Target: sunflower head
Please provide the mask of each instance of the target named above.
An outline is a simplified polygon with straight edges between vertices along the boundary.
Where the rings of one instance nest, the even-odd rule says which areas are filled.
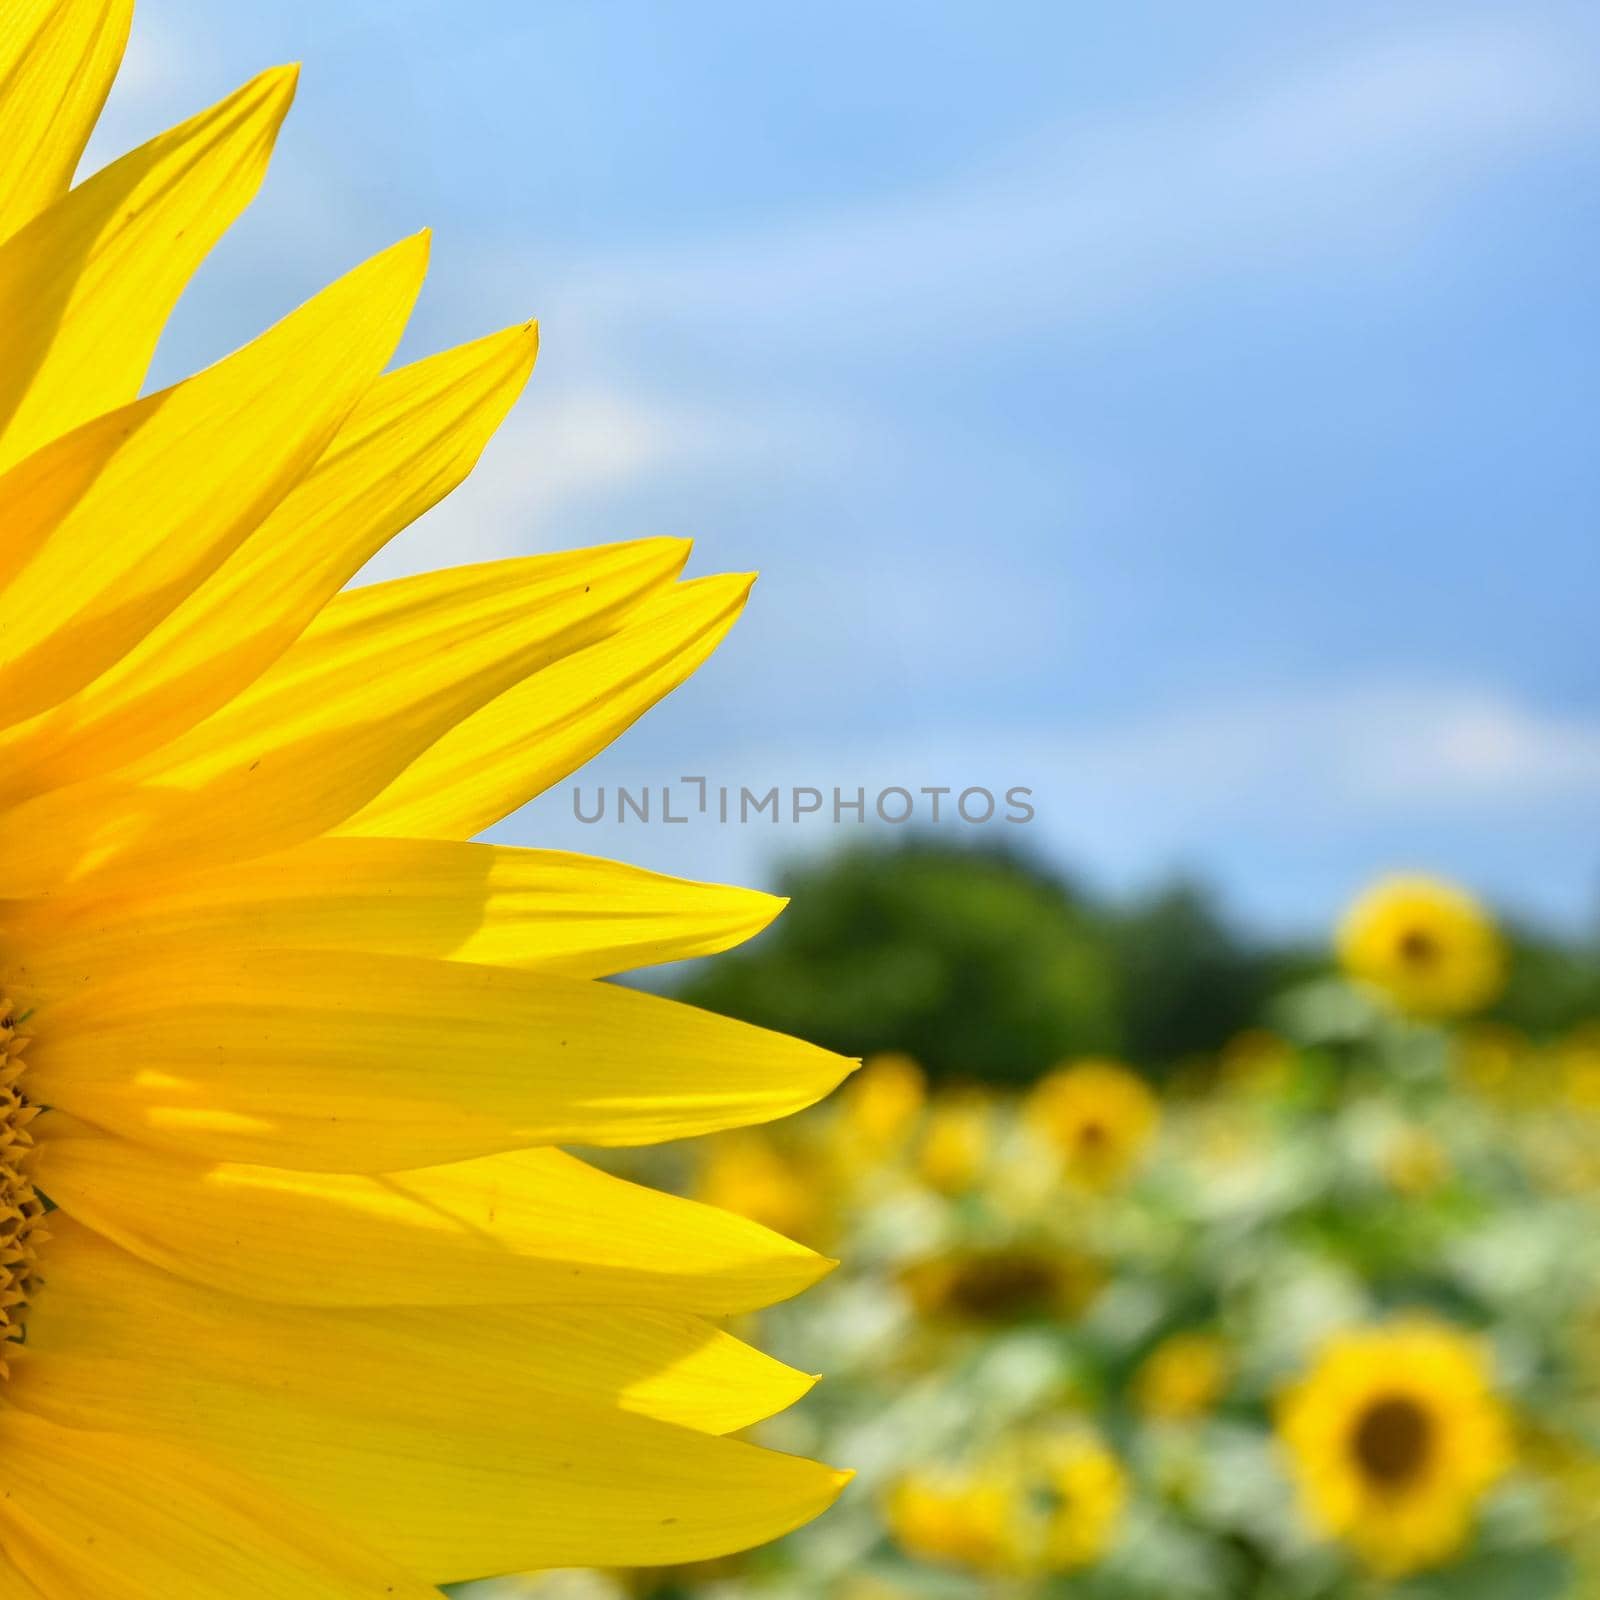
[[[882,1154],[898,1147],[907,1138],[926,1101],[926,1078],[915,1058],[900,1051],[886,1051],[869,1056],[838,1099],[843,1136],[869,1153]]]
[[[1143,1415],[1160,1421],[1186,1421],[1203,1415],[1213,1408],[1226,1389],[1231,1369],[1226,1343],[1217,1335],[1201,1331],[1189,1331],[1171,1335],[1159,1343],[1142,1362],[1134,1379],[1134,1398]]]
[[[885,1508],[892,1535],[904,1550],[921,1559],[993,1575],[1035,1579],[1085,1569],[1100,1561],[1114,1545],[1127,1499],[1127,1480],[1120,1463],[1097,1436],[1085,1429],[1072,1428],[1010,1439],[1004,1448],[961,1470],[933,1468],[909,1474],[896,1485]]]
[[[1279,1426],[1297,1480],[1306,1517],[1322,1535],[1347,1543],[1375,1571],[1391,1577],[1437,1565],[1455,1554],[1469,1536],[1478,1502],[1512,1463],[1508,1416],[1492,1390],[1486,1358],[1475,1340],[1447,1326],[1419,1320],[1343,1333],[1328,1343],[1309,1372],[1287,1393],[1280,1407]]]
[[[999,1573],[1013,1569],[1017,1558],[1013,1529],[1018,1488],[1009,1475],[992,1472],[929,1469],[910,1473],[894,1484],[883,1509],[892,1536],[903,1551],[917,1559],[987,1573]]]
[[[1253,1098],[1268,1098],[1282,1093],[1290,1085],[1296,1062],[1294,1047],[1279,1034],[1264,1028],[1250,1028],[1235,1034],[1224,1046],[1218,1058],[1218,1076],[1221,1086],[1228,1091]]]
[[[1600,1022],[1589,1022],[1574,1029],[1555,1046],[1555,1055],[1559,1092],[1565,1103],[1582,1112],[1592,1114],[1600,1110]]]
[[[1057,1153],[1067,1178],[1089,1189],[1113,1189],[1129,1175],[1145,1151],[1159,1123],[1159,1103],[1142,1077],[1113,1060],[1087,1059],[1057,1069],[1042,1078],[1027,1095],[1023,1116]]]
[[[1409,1198],[1420,1199],[1437,1193],[1450,1179],[1452,1168],[1449,1152],[1437,1137],[1419,1125],[1409,1124],[1396,1130],[1386,1142],[1379,1157],[1383,1179],[1396,1194]]]
[[[988,1096],[977,1090],[957,1090],[942,1095],[928,1110],[915,1159],[916,1171],[924,1183],[941,1194],[953,1196],[973,1190],[983,1179],[992,1154],[994,1109]]]
[[[901,1278],[920,1315],[976,1324],[1003,1325],[1039,1318],[1070,1319],[1080,1314],[1105,1284],[1105,1270],[1090,1255],[1057,1246],[1019,1244],[958,1250],[909,1266]]]
[[[1128,1497],[1127,1478],[1119,1462],[1100,1439],[1087,1431],[1074,1431],[1051,1441],[1044,1451],[1042,1509],[1036,1530],[1036,1567],[1050,1573],[1064,1573],[1092,1566],[1106,1555],[1116,1539]]]
[[[1379,991],[1402,1013],[1424,1019],[1443,1019],[1477,1012],[1500,994],[1505,979],[1505,953],[1500,935],[1485,909],[1461,887],[1423,876],[1395,876],[1376,883],[1356,899],[1342,919],[1336,938],[1341,965],[1351,977]]]
[[[795,1159],[764,1132],[754,1129],[740,1129],[716,1135],[702,1143],[694,1187],[696,1198],[705,1203],[732,1212],[797,1239],[814,1242],[821,1233],[824,1220],[821,1194]]]

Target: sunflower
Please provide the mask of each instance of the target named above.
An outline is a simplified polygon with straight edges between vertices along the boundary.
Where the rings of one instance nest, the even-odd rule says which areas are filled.
[[[990,1097],[975,1088],[943,1093],[928,1110],[914,1161],[921,1181],[938,1192],[951,1197],[970,1192],[982,1182],[991,1159],[994,1133],[994,1106]]]
[[[945,1318],[964,1323],[1003,1325],[1035,1319],[1066,1320],[1080,1315],[1104,1287],[1106,1272],[1099,1262],[1081,1251],[1047,1242],[1022,1242],[1004,1245],[966,1247],[913,1263],[901,1273],[901,1281],[918,1313],[926,1319]]]
[[[885,1504],[885,1519],[898,1546],[920,1560],[989,1573],[1005,1572],[1016,1566],[1013,1523],[1018,1490],[1009,1475],[929,1469],[910,1473],[895,1485]]]
[[[1342,917],[1337,940],[1341,963],[1350,976],[1384,994],[1401,1012],[1420,1018],[1443,1019],[1480,1010],[1498,995],[1506,977],[1503,944],[1493,922],[1477,900],[1455,885],[1422,876],[1398,876],[1382,880],[1361,894]]]
[[[1287,1394],[1280,1409],[1279,1426],[1297,1476],[1307,1520],[1323,1534],[1347,1542],[1378,1574],[1396,1576],[1442,1563],[1458,1551],[1470,1533],[1478,1501],[1511,1465],[1510,1433],[1505,1412],[1493,1392],[1485,1356],[1474,1340],[1447,1326],[1416,1320],[1344,1333],[1329,1341],[1310,1372]]]
[[[923,1109],[927,1095],[925,1075],[917,1061],[907,1053],[889,1051],[869,1056],[838,1100],[842,1134],[847,1141],[877,1155],[895,1150],[905,1141]]]
[[[1024,1102],[1024,1117],[1058,1153],[1067,1176],[1084,1187],[1101,1190],[1112,1188],[1124,1180],[1142,1155],[1160,1120],[1157,1100],[1142,1078],[1116,1061],[1087,1059],[1051,1071],[1034,1086]]]
[[[748,1218],[795,1238],[816,1242],[825,1225],[824,1196],[800,1163],[756,1129],[739,1129],[703,1141],[694,1178],[693,1194],[702,1202]]]
[[[0,745],[0,979],[0,1317],[10,1363],[0,1390],[0,1591],[10,1600],[420,1597],[442,1582],[545,1566],[679,1562],[765,1541],[816,1514],[839,1492],[840,1473],[724,1437],[797,1398],[809,1381],[720,1332],[714,1320],[797,1292],[827,1263],[751,1222],[606,1176],[555,1146],[641,1144],[779,1117],[826,1094],[848,1065],[823,1051],[598,980],[630,966],[721,950],[760,929],[778,903],[576,856],[466,842],[599,749],[704,659],[741,610],[747,578],[678,579],[687,549],[667,540],[477,565],[345,591],[368,556],[461,480],[529,374],[536,346],[529,324],[385,373],[425,270],[426,238],[406,239],[355,269],[244,348],[168,390],[137,397],[163,322],[194,268],[256,189],[296,79],[276,69],[72,188],[69,181],[121,56],[128,0],[10,0],[0,12],[0,502]]]
[[[1140,1411],[1149,1418],[1165,1421],[1188,1421],[1210,1412],[1227,1388],[1232,1368],[1227,1347],[1217,1335],[1197,1330],[1175,1333],[1162,1340],[1145,1358],[1134,1376],[1134,1396]]]
[[[1119,1531],[1128,1493],[1125,1473],[1114,1455],[1090,1431],[1075,1429],[1014,1438],[990,1456],[962,1469],[934,1467],[914,1471],[897,1483],[886,1505],[886,1519],[899,1546],[920,1559],[989,1574],[1034,1577],[1066,1573],[1094,1565],[1109,1552]]]

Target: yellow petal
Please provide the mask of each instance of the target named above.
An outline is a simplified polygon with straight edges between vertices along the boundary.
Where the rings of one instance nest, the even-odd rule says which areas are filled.
[[[315,462],[394,348],[421,281],[427,246],[420,236],[398,245],[351,273],[238,353],[184,383],[95,420],[34,454],[1,477],[0,595],[7,623],[0,635],[0,719],[11,724],[56,704],[110,666],[215,569]]]
[[[710,954],[748,939],[768,924],[785,902],[758,892],[667,877],[618,863],[573,854],[452,841],[352,837],[315,839],[286,853],[111,898],[98,895],[17,905],[7,924],[12,945],[27,950],[26,983],[44,994],[158,959],[181,962],[191,950],[294,948],[435,956],[579,977],[606,976],[631,967]]]
[[[157,1440],[60,1426],[7,1405],[0,1412],[0,1450],[7,1463],[7,1489],[0,1501],[0,1541],[6,1556],[43,1594],[59,1600],[115,1595],[120,1600],[404,1600],[440,1600],[437,1591],[381,1558],[367,1555],[346,1528],[326,1525],[317,1514],[281,1499],[265,1485]]]
[[[446,1316],[436,1309],[333,1310],[265,1304],[214,1291],[154,1268],[58,1212],[51,1226],[48,1285],[30,1311],[27,1347],[15,1353],[7,1395],[17,1404],[70,1426],[178,1434],[197,1413],[227,1419],[239,1388],[266,1395],[291,1394],[313,1407],[441,1427],[501,1425],[538,1434],[542,1406],[552,1396],[589,1405],[601,1417],[616,1409],[713,1433],[730,1433],[787,1407],[808,1390],[811,1380],[691,1314],[626,1307],[474,1306]]]
[[[8,1561],[0,1560],[0,1600],[71,1600],[71,1596],[64,1596],[58,1592],[48,1595],[32,1583]]]
[[[8,0],[0,10],[0,239],[10,235],[65,191],[101,110],[125,48],[132,12],[132,0]]]
[[[639,608],[618,632],[504,692],[435,744],[339,831],[464,839],[478,833],[577,768],[621,734],[647,709],[688,677],[711,654],[741,612],[753,580],[745,575],[708,577],[679,585]]]
[[[332,1171],[388,1172],[538,1144],[632,1145],[673,1139],[789,1115],[829,1093],[854,1063],[802,1041],[616,985],[451,961],[339,951],[196,952],[172,966],[129,967],[60,995],[35,997],[21,972],[9,991],[37,1012],[29,1063],[29,1096],[114,1132],[206,1158]]]
[[[24,1412],[0,1413],[0,1445],[13,1472],[39,1476],[39,1486],[19,1502],[24,1515],[43,1517],[63,1499],[82,1576],[127,1572],[120,1584],[86,1583],[73,1594],[201,1597],[290,1595],[237,1565],[298,1544],[306,1531],[289,1506],[308,1505],[399,1566],[448,1583],[528,1568],[607,1564],[661,1564],[708,1558],[771,1540],[817,1515],[835,1499],[848,1476],[808,1461],[649,1419],[551,1396],[541,1401],[536,1429],[524,1417],[409,1421],[326,1396],[308,1398],[296,1385],[272,1394],[239,1386],[227,1390],[227,1410],[216,1410],[203,1403],[169,1413],[172,1435],[159,1440],[68,1430]],[[210,1465],[188,1485],[176,1475],[175,1441],[191,1442],[195,1457],[274,1489],[255,1510],[279,1535],[269,1540],[249,1526],[250,1499],[232,1499]],[[184,1571],[199,1534],[208,1529],[233,1548],[233,1563],[203,1577]],[[18,1501],[9,1497],[0,1511],[7,1546]],[[73,1441],[72,1476],[63,1484],[61,1439]],[[109,1525],[102,1550],[90,1534],[96,1513]],[[34,1571],[33,1537],[17,1555],[25,1570]],[[167,1499],[163,1513],[138,1515],[158,1493]],[[309,1581],[294,1600],[334,1593]],[[169,1589],[148,1586],[161,1561]],[[340,1599],[376,1592],[356,1585]]]
[[[452,350],[380,378],[365,395],[320,461],[218,570],[114,667],[65,704],[0,739],[0,769],[21,775],[14,791],[36,792],[124,764],[191,727],[250,683],[301,633],[319,609],[392,535],[451,491],[463,479],[527,379],[538,345],[531,323]]]
[[[800,1292],[831,1269],[829,1261],[743,1218],[616,1179],[554,1150],[522,1151],[446,1166],[375,1177],[302,1173],[270,1168],[194,1163],[84,1129],[57,1112],[38,1120],[37,1183],[66,1213],[156,1266],[218,1289],[252,1298],[312,1306],[618,1305],[711,1315],[745,1312]]]
[[[672,580],[687,554],[682,541],[656,540],[554,556],[485,564],[344,592],[252,688],[178,740],[109,779],[76,784],[15,806],[0,831],[0,878],[13,898],[57,892],[74,882],[177,873],[260,856],[314,838],[353,813],[446,730],[526,672],[609,631],[638,601]]]
[[[8,467],[48,440],[136,397],[163,326],[186,282],[217,240],[254,196],[294,90],[294,69],[266,72],[216,106],[134,151],[83,183],[0,247],[0,324],[7,328],[6,358],[0,369],[0,466]]]

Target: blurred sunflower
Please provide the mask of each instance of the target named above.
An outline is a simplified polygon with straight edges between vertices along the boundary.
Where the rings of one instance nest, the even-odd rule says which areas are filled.
[[[1011,1571],[1016,1561],[1013,1525],[1016,1489],[1009,1475],[930,1469],[909,1473],[894,1486],[884,1507],[885,1521],[900,1548],[923,1561],[953,1565],[984,1573]]]
[[[876,1158],[897,1148],[908,1136],[922,1110],[927,1096],[925,1075],[914,1058],[901,1052],[882,1052],[867,1058],[838,1099],[842,1136]]]
[[[1139,1410],[1145,1415],[1163,1421],[1185,1421],[1204,1415],[1214,1407],[1227,1387],[1231,1368],[1225,1343],[1216,1335],[1198,1330],[1173,1334],[1159,1343],[1142,1362],[1134,1377],[1134,1397]]]
[[[1105,1556],[1115,1542],[1128,1497],[1127,1478],[1118,1460],[1097,1437],[1085,1431],[1066,1435],[1048,1445],[1046,1471],[1037,1537],[1039,1551],[1034,1567],[1053,1573],[1074,1571],[1095,1564]]]
[[[1146,1082],[1134,1072],[1111,1060],[1088,1059],[1051,1071],[1035,1085],[1024,1102],[1023,1115],[1060,1156],[1066,1176],[1087,1188],[1107,1190],[1122,1182],[1142,1156],[1159,1123],[1159,1104]]]
[[[822,1273],[821,1259],[750,1222],[609,1178],[550,1146],[646,1143],[781,1116],[830,1090],[848,1064],[813,1048],[596,980],[630,966],[727,948],[768,922],[777,902],[578,857],[464,842],[588,758],[701,662],[742,609],[747,578],[678,582],[686,547],[668,540],[475,566],[340,592],[375,549],[459,482],[527,378],[536,345],[528,324],[384,375],[424,273],[426,240],[407,239],[359,267],[249,345],[171,389],[136,399],[161,326],[192,271],[256,190],[295,78],[274,70],[70,190],[70,178],[122,55],[128,0],[12,0],[0,12],[0,499],[3,940],[0,1022],[0,1298],[12,1367],[0,1394],[0,1591],[29,1599],[426,1596],[433,1583],[543,1565],[680,1561],[767,1540],[817,1513],[838,1493],[840,1474],[721,1437],[789,1403],[807,1380],[720,1332],[712,1319],[788,1296]]]
[[[925,1318],[947,1317],[960,1321],[1003,1324],[1043,1317],[1058,1319],[1075,1317],[1085,1309],[1105,1283],[1106,1272],[1091,1256],[1060,1246],[1039,1243],[967,1248],[909,1265],[901,1277],[916,1310]]]
[[[994,1108],[990,1098],[977,1089],[949,1092],[935,1101],[925,1118],[921,1141],[916,1153],[916,1171],[926,1185],[949,1197],[972,1190],[983,1178],[992,1153]]]
[[[1504,984],[1505,955],[1499,933],[1483,906],[1458,886],[1422,876],[1396,876],[1379,881],[1357,898],[1344,915],[1336,937],[1340,959],[1348,975],[1380,991],[1402,1012],[1420,1018],[1449,1018],[1479,1010],[1497,997]]]
[[[815,1181],[791,1158],[760,1131],[740,1129],[705,1140],[700,1151],[693,1192],[700,1202],[743,1216],[779,1232],[812,1244],[819,1242],[824,1220],[823,1195]]]
[[[1492,1389],[1484,1356],[1477,1343],[1450,1327],[1419,1320],[1346,1333],[1329,1340],[1312,1369],[1285,1397],[1277,1420],[1295,1469],[1307,1518],[1324,1535],[1347,1542],[1378,1574],[1396,1576],[1442,1563],[1466,1543],[1480,1498],[1510,1468],[1511,1446],[1507,1415]]]
[[[1423,1198],[1436,1193],[1449,1181],[1452,1169],[1449,1152],[1428,1129],[1409,1123],[1397,1128],[1386,1141],[1379,1155],[1380,1168],[1385,1181],[1396,1193],[1409,1198]]]
[[[1101,1561],[1115,1542],[1128,1496],[1127,1478],[1114,1455],[1090,1431],[1074,1430],[1011,1439],[998,1454],[960,1471],[934,1468],[915,1471],[898,1482],[885,1509],[890,1531],[904,1550],[920,1558],[988,1574],[1037,1577],[1080,1570]]]

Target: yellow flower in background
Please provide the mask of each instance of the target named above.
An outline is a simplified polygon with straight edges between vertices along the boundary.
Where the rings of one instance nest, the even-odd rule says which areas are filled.
[[[925,1318],[946,1317],[974,1322],[1004,1324],[1038,1317],[1071,1318],[1081,1313],[1105,1284],[1105,1270],[1088,1255],[1058,1246],[1018,1245],[960,1250],[910,1265],[901,1276],[915,1309]]]
[[[1037,1534],[1039,1553],[1034,1564],[1039,1570],[1054,1573],[1074,1571],[1096,1564],[1111,1550],[1117,1536],[1128,1497],[1127,1478],[1119,1462],[1098,1438],[1086,1431],[1071,1434],[1049,1446],[1043,1498],[1042,1526]]]
[[[914,1058],[901,1052],[884,1052],[868,1057],[839,1096],[839,1111],[845,1136],[857,1142],[869,1152],[878,1156],[895,1148],[908,1137],[922,1111],[927,1095],[925,1074]]]
[[[1449,1179],[1451,1172],[1450,1157],[1443,1145],[1426,1129],[1413,1125],[1397,1129],[1384,1145],[1380,1157],[1381,1168],[1386,1182],[1398,1194],[1412,1198],[1420,1198],[1436,1193]]]
[[[955,1196],[973,1189],[983,1177],[991,1153],[993,1108],[988,1097],[977,1091],[953,1091],[940,1096],[929,1109],[916,1159],[917,1173],[928,1186],[945,1195]]]
[[[1520,1087],[1534,1053],[1530,1040],[1515,1028],[1492,1022],[1477,1022],[1461,1028],[1453,1040],[1453,1067],[1460,1081],[1475,1092],[1493,1098],[1507,1097]]]
[[[1159,1102],[1142,1078],[1116,1061],[1088,1059],[1051,1071],[1036,1084],[1024,1101],[1023,1116],[1060,1155],[1067,1176],[1086,1187],[1107,1190],[1123,1181],[1143,1155],[1159,1122]]]
[[[423,1597],[439,1582],[541,1566],[678,1562],[764,1541],[815,1515],[839,1492],[839,1473],[723,1437],[793,1401],[808,1380],[729,1337],[716,1321],[802,1289],[827,1263],[751,1222],[608,1177],[553,1146],[642,1144],[780,1117],[826,1094],[848,1065],[823,1051],[598,980],[628,967],[727,948],[765,925],[778,902],[569,855],[466,842],[593,754],[703,661],[743,607],[747,578],[679,579],[687,547],[663,540],[473,566],[346,591],[367,557],[460,481],[527,378],[536,345],[528,324],[386,373],[426,267],[422,236],[382,251],[233,355],[158,394],[137,398],[157,336],[190,274],[256,190],[295,79],[276,69],[68,190],[128,32],[127,0],[11,0],[0,12],[0,504],[0,806],[0,986],[0,1189],[9,1244],[0,1261],[10,1372],[0,1389],[0,1590],[35,1600]]]
[[[1586,1112],[1600,1111],[1600,1021],[1577,1027],[1554,1047],[1561,1094],[1568,1104]]]
[[[1490,916],[1474,898],[1453,884],[1421,876],[1397,876],[1382,880],[1360,895],[1343,916],[1337,939],[1340,960],[1348,975],[1382,992],[1398,1009],[1417,1018],[1449,1018],[1477,1011],[1498,997],[1505,980],[1505,956],[1501,938]]]
[[[941,1470],[913,1472],[897,1483],[887,1498],[883,1513],[892,1536],[904,1551],[921,1560],[994,1574],[1014,1569],[1019,1555],[1014,1543],[1018,1488],[1010,1474],[989,1475]]]
[[[1447,1326],[1419,1320],[1343,1333],[1328,1341],[1309,1373],[1285,1396],[1277,1419],[1299,1483],[1305,1515],[1318,1532],[1349,1544],[1374,1571],[1395,1577],[1444,1562],[1467,1542],[1480,1498],[1511,1466],[1510,1430],[1504,1408],[1492,1390],[1487,1362],[1478,1342]]]
[[[1193,1331],[1168,1336],[1147,1356],[1134,1377],[1134,1399],[1141,1412],[1154,1419],[1168,1421],[1192,1420],[1212,1410],[1227,1388],[1231,1367],[1226,1344],[1215,1334]]]
[[[902,1549],[920,1559],[992,1575],[1039,1577],[1081,1570],[1100,1562],[1114,1545],[1128,1498],[1127,1479],[1119,1462],[1094,1434],[1077,1430],[1011,1439],[986,1459],[964,1469],[932,1468],[910,1473],[894,1487],[884,1511],[891,1533]]]
[[[703,1142],[694,1189],[695,1197],[703,1203],[743,1216],[779,1232],[815,1244],[822,1228],[823,1195],[817,1184],[766,1136],[754,1130],[737,1130]]]
[[[1263,1028],[1251,1028],[1240,1032],[1229,1039],[1220,1053],[1218,1065],[1222,1085],[1228,1090],[1252,1096],[1268,1097],[1282,1094],[1289,1084],[1294,1070],[1296,1056],[1293,1046],[1278,1034]]]

